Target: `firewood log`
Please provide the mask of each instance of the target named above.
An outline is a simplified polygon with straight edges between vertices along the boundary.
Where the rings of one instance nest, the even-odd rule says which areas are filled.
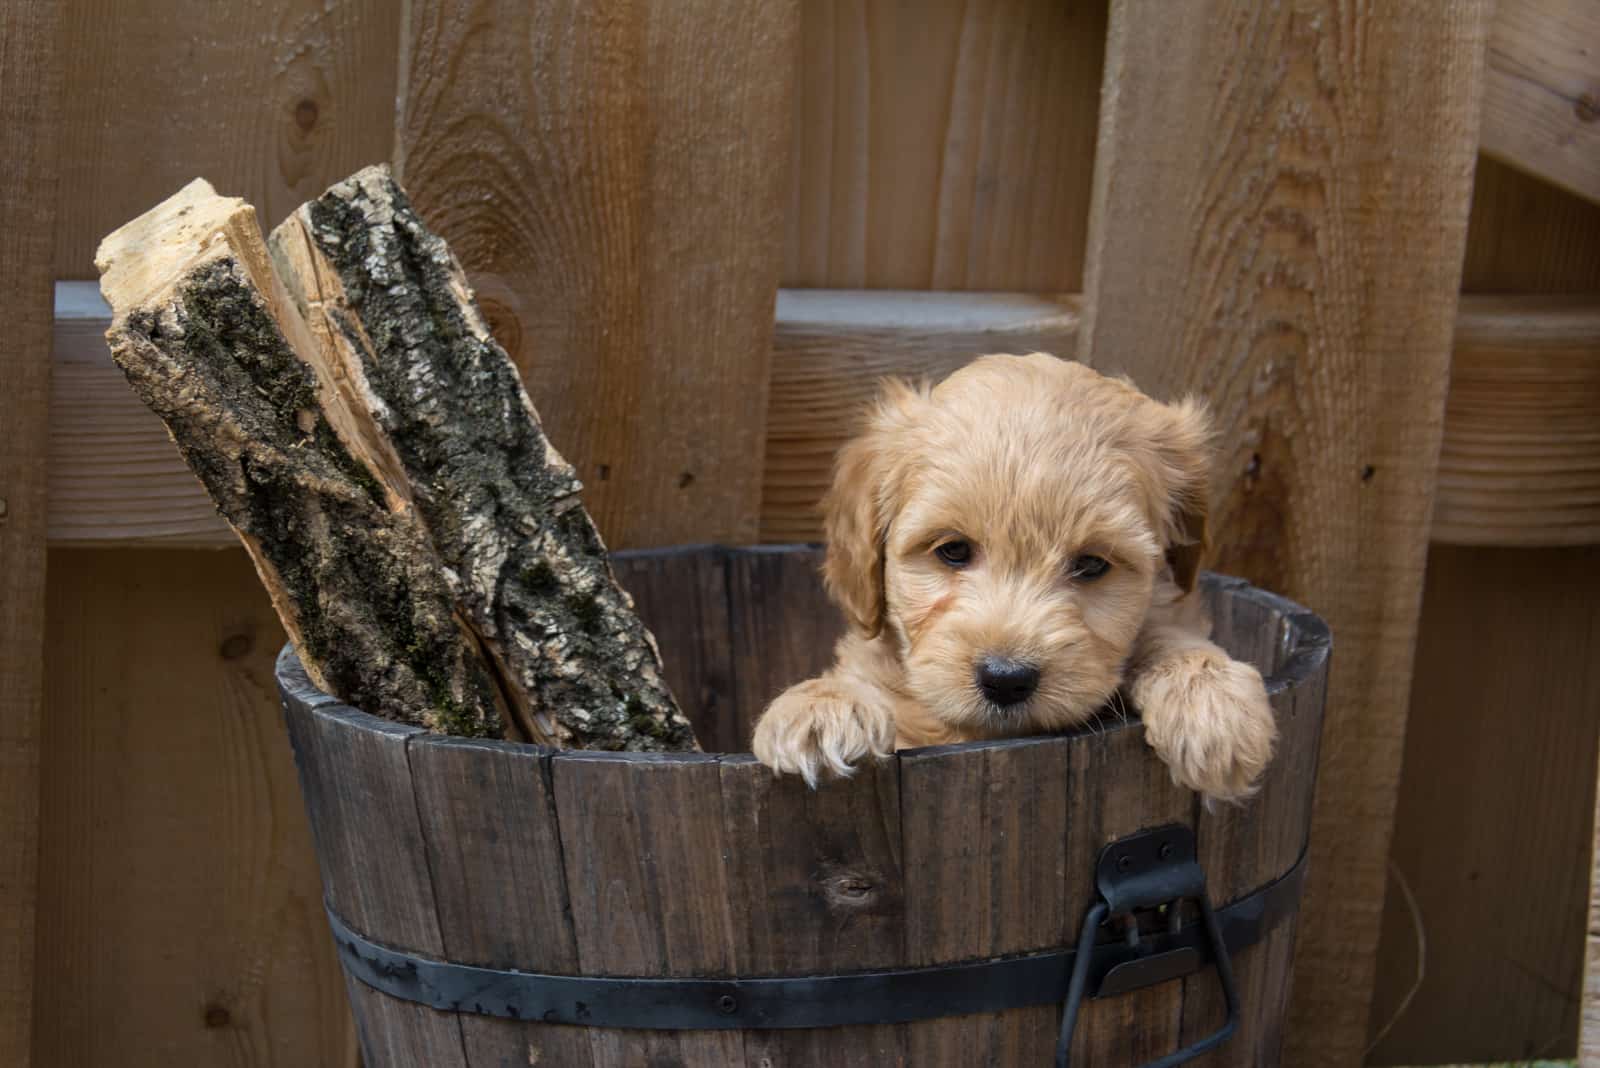
[[[514,365],[487,329],[460,265],[441,238],[429,231],[387,169],[367,168],[302,207],[272,233],[268,243],[285,284],[398,457],[465,617],[497,664],[516,708],[529,710],[531,731],[583,748],[641,748],[646,738],[667,749],[693,748],[692,732],[663,681],[659,652],[612,573],[600,535],[580,503],[577,473],[546,438]]]

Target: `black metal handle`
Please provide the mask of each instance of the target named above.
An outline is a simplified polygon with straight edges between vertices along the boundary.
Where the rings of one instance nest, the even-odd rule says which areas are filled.
[[[1080,1006],[1088,991],[1098,929],[1113,915],[1130,916],[1130,940],[1138,941],[1135,910],[1170,905],[1172,924],[1178,923],[1177,906],[1186,899],[1196,902],[1226,1003],[1226,1021],[1217,1031],[1142,1068],[1173,1068],[1223,1044],[1238,1030],[1240,1002],[1227,946],[1206,890],[1204,874],[1198,863],[1192,830],[1177,824],[1142,832],[1112,843],[1103,849],[1097,867],[1098,898],[1085,913],[1064,1006],[1055,1062],[1057,1068],[1070,1068],[1071,1048]],[[1138,969],[1138,974],[1110,983],[1116,968],[1100,977],[1094,996],[1122,993],[1168,979],[1174,972],[1155,955],[1120,967]]]

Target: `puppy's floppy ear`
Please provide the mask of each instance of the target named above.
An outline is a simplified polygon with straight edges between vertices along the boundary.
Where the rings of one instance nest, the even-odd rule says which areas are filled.
[[[1175,582],[1186,594],[1194,590],[1208,545],[1207,527],[1213,438],[1210,420],[1202,403],[1190,396],[1173,404],[1159,405],[1160,415],[1155,428],[1155,452],[1159,498],[1156,502],[1157,516]]]
[[[855,625],[871,638],[882,630],[884,618],[884,559],[886,535],[901,492],[904,457],[899,439],[927,398],[927,390],[898,379],[887,379],[874,406],[869,410],[864,431],[844,446],[838,454],[831,487],[821,502],[827,542],[823,573],[827,589]]]

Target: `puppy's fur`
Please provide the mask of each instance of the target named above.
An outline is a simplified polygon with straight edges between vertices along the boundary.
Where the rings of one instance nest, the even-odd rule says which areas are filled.
[[[888,381],[861,435],[843,448],[825,501],[827,588],[852,623],[830,672],[786,690],[763,714],[752,741],[755,754],[778,772],[796,772],[814,786],[821,771],[847,776],[855,762],[903,748],[1061,730],[1087,721],[1122,687],[1143,716],[1147,738],[1180,784],[1221,800],[1245,797],[1271,756],[1277,730],[1259,673],[1213,645],[1193,591],[1203,541],[1209,456],[1209,423],[1196,403],[1158,404],[1126,382],[1044,354],[981,357],[932,389]],[[1000,657],[1038,670],[1036,689],[1022,702],[1002,706],[987,698],[976,673],[987,657]],[[969,546],[969,558],[954,566],[939,555],[958,539]],[[1088,578],[1093,556],[1110,563],[1104,574]]]

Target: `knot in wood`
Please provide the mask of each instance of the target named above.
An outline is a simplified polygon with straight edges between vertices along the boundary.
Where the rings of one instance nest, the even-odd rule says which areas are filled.
[[[870,873],[848,868],[831,868],[823,871],[819,878],[823,897],[830,909],[842,909],[856,911],[872,907],[879,898],[878,880]]]

